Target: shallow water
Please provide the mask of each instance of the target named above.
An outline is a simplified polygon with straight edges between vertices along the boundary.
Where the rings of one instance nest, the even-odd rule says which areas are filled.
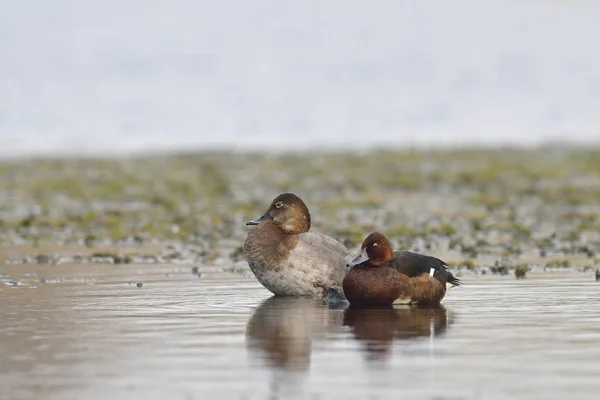
[[[275,299],[251,278],[212,270],[195,277],[187,267],[126,265],[44,266],[17,265],[0,267],[0,355],[0,399],[38,398],[63,399],[173,398],[178,399],[327,399],[342,395],[346,399],[408,398],[413,399],[460,399],[553,398],[594,399],[600,389],[600,351],[600,286],[586,273],[543,274],[518,282],[512,277],[464,277],[465,287],[450,290],[442,309],[352,310],[331,310],[308,299]],[[43,277],[51,283],[39,283]]]

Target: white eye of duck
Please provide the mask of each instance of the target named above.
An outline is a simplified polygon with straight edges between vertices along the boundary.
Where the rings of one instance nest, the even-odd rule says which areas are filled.
[[[275,206],[277,207],[275,208],[281,208],[283,206],[283,202],[282,201],[278,201],[280,202],[277,202]]]

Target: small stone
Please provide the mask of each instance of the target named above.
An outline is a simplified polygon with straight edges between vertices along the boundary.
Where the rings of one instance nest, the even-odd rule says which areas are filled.
[[[240,261],[244,259],[244,250],[242,246],[239,246],[230,252],[229,256],[231,260],[235,262]]]
[[[139,282],[135,285],[139,288],[143,287],[143,283]]]
[[[46,264],[50,262],[50,257],[46,255],[40,254],[35,257],[36,262],[39,264]]]
[[[521,265],[520,265],[515,268],[515,277],[518,279],[524,279],[526,276],[527,270],[527,266]]]
[[[507,266],[492,266],[494,267],[490,267],[490,272],[494,275],[507,275],[509,271]]]
[[[596,281],[600,281],[600,269],[596,269],[595,276]]]

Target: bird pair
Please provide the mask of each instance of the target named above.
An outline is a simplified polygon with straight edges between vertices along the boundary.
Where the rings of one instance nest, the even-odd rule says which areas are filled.
[[[433,305],[439,304],[446,294],[447,285],[456,286],[461,282],[447,270],[447,265],[438,258],[406,251],[394,252],[388,239],[380,232],[371,233],[363,242],[360,253],[355,257],[340,242],[322,233],[310,232],[311,216],[305,203],[296,194],[284,193],[275,198],[263,216],[246,224],[257,226],[248,232],[244,245],[244,255],[251,269],[260,283],[275,295],[286,296],[323,296],[328,290],[342,288],[346,299],[354,306],[386,305],[402,303],[406,304]]]

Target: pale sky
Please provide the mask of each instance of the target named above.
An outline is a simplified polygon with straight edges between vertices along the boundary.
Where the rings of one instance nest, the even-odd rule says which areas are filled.
[[[289,2],[260,0],[203,1],[115,0],[3,0],[0,23],[0,155],[17,153],[130,151],[213,146],[232,148],[304,148],[317,145],[343,147],[428,145],[493,144],[502,143],[533,144],[550,139],[600,141],[600,54],[597,43],[600,33],[600,2],[510,1],[362,1],[354,0]]]

